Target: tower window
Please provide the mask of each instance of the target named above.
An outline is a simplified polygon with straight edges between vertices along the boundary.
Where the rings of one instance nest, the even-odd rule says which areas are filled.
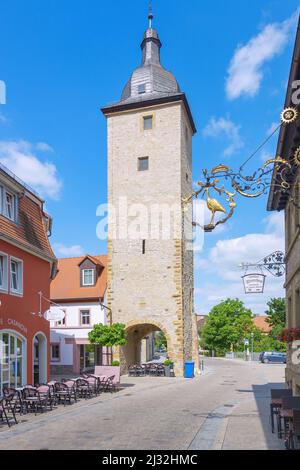
[[[146,252],[146,240],[143,240],[142,243],[142,254],[144,255]]]
[[[144,116],[143,121],[143,126],[144,130],[151,130],[153,127],[153,116],[151,115],[149,116]]]
[[[141,94],[146,93],[146,86],[145,84],[141,84],[139,85],[138,86],[138,94]]]
[[[149,170],[149,157],[143,157],[138,159],[138,171],[145,171]]]

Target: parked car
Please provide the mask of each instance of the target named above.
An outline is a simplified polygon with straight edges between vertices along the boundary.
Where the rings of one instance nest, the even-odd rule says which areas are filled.
[[[286,353],[279,352],[273,351],[266,351],[261,353],[259,358],[260,362],[265,363],[263,364],[272,363],[286,363]]]

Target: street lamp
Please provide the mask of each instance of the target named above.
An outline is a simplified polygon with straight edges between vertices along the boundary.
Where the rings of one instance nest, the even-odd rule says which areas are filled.
[[[254,334],[255,333],[251,332],[252,347],[252,351],[251,360],[253,363],[254,357]]]

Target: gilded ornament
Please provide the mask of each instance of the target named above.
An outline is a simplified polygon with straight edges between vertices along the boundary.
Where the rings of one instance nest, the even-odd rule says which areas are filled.
[[[296,108],[290,107],[286,108],[285,108],[283,112],[281,114],[281,121],[284,123],[288,124],[294,122],[298,118],[299,114]]]

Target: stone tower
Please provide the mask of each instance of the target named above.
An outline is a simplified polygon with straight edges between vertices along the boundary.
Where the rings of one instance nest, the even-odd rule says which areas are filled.
[[[101,109],[107,118],[108,146],[108,201],[109,205],[108,254],[108,304],[112,311],[112,321],[125,324],[128,336],[128,344],[114,352],[114,359],[120,359],[124,372],[129,365],[140,361],[141,341],[154,331],[160,330],[164,332],[168,343],[168,357],[173,360],[176,376],[182,376],[184,372],[184,361],[194,359],[197,373],[199,365],[197,328],[193,307],[193,254],[191,240],[192,225],[191,214],[183,211],[182,199],[192,193],[192,138],[196,131],[193,119],[185,94],[181,92],[175,77],[162,67],[160,59],[161,43],[156,30],[152,26],[153,14],[149,13],[149,27],[145,32],[142,44],[142,65],[133,72],[123,91],[121,101]]]

